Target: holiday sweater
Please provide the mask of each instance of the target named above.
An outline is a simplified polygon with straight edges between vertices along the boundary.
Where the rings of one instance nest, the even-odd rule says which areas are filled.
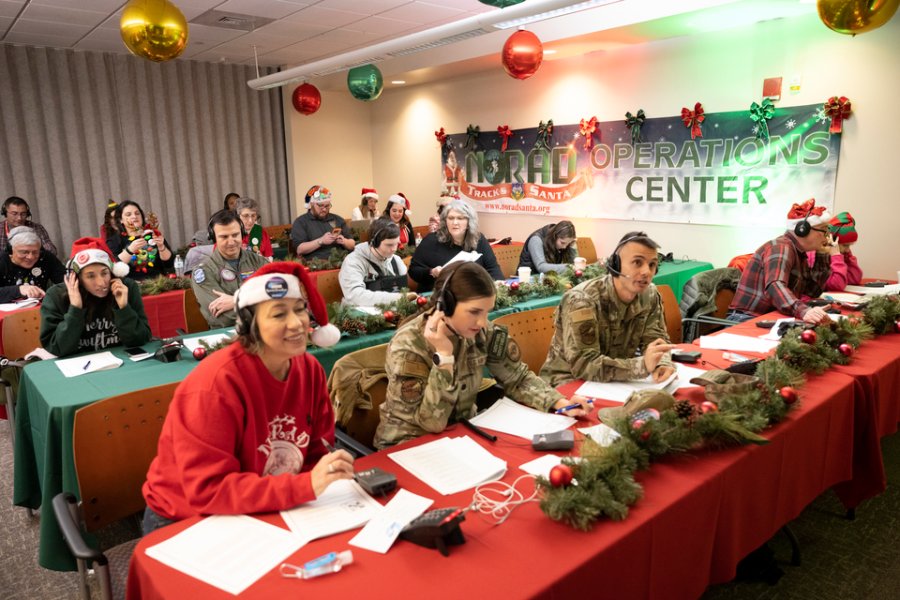
[[[162,517],[178,520],[197,515],[261,513],[285,510],[315,499],[309,471],[326,452],[322,439],[334,443],[334,417],[322,366],[307,353],[293,358],[285,381],[275,380],[258,356],[248,353],[237,341],[206,358],[177,388],[161,432],[157,456],[151,465],[142,491],[148,506]]]
[[[9,302],[22,297],[19,287],[26,284],[39,287],[45,291],[54,284],[62,282],[65,274],[65,268],[56,256],[42,249],[39,258],[33,267],[27,269],[13,263],[9,254],[0,254],[0,302]]]
[[[163,243],[170,253],[169,259],[163,260],[159,254],[159,250],[154,246],[149,246],[139,251],[135,254],[130,254],[127,264],[129,268],[128,277],[138,281],[154,278],[173,271],[174,259],[174,254],[167,240]],[[142,236],[128,235],[117,230],[114,234],[106,239],[107,244],[115,257],[119,261],[119,254],[136,239]]]
[[[40,338],[42,347],[53,354],[60,357],[88,351],[94,352],[113,346],[122,345],[130,347],[143,345],[150,341],[151,333],[138,284],[126,277],[123,281],[128,288],[128,302],[124,308],[119,309],[111,291],[104,300],[112,305],[112,320],[104,316],[96,316],[90,321],[86,321],[86,312],[81,308],[71,306],[65,282],[55,285],[48,290],[41,306]]]
[[[274,253],[270,238],[266,230],[257,224],[243,237],[242,244],[242,249],[252,251],[266,258],[273,259]]]

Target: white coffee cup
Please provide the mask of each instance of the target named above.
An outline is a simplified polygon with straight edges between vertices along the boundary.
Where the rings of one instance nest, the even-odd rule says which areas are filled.
[[[526,282],[530,281],[531,277],[531,271],[530,267],[518,267],[518,278],[520,282]]]
[[[578,256],[574,258],[574,265],[573,265],[575,269],[580,269],[582,270],[586,268],[587,263],[586,258]]]

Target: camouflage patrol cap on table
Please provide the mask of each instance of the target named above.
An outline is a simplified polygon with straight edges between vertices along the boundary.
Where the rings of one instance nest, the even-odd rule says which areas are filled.
[[[714,402],[719,402],[726,394],[735,394],[748,392],[756,388],[759,382],[759,378],[753,376],[721,370],[712,370],[691,379],[690,383],[704,387],[704,393],[707,399]]]
[[[605,423],[624,418],[629,417],[642,410],[651,409],[655,409],[661,412],[665,410],[670,409],[675,405],[675,398],[670,394],[661,390],[643,390],[632,393],[624,404],[619,407],[612,407],[600,409],[598,416],[601,421]]]

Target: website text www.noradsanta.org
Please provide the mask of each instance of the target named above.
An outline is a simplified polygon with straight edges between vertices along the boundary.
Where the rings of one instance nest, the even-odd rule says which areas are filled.
[[[543,214],[550,214],[550,206],[542,206],[528,205],[509,203],[484,203],[483,206],[485,210],[501,210],[515,212],[531,212]]]

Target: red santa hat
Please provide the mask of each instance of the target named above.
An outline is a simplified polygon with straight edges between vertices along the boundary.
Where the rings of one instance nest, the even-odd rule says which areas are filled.
[[[811,227],[823,224],[828,224],[832,218],[824,206],[815,206],[815,199],[811,198],[800,204],[794,203],[787,216],[787,229],[792,230],[797,224],[805,219]]]
[[[410,202],[402,192],[389,196],[388,203],[396,203],[404,207],[406,215],[409,219],[412,215]]]
[[[116,259],[104,240],[99,238],[83,237],[73,242],[67,267],[73,270],[77,274],[84,268],[92,264],[100,264],[110,269],[115,276],[121,278],[126,276],[129,271],[128,265]]]
[[[373,188],[362,188],[361,193],[361,199],[364,200],[368,198],[372,198],[379,201],[379,197],[376,190]]]
[[[311,279],[305,267],[296,262],[274,262],[263,266],[244,282],[234,295],[236,307],[239,309],[255,305],[261,302],[284,298],[306,298],[311,315],[318,325],[311,334],[310,339],[316,346],[327,347],[335,345],[340,340],[340,332],[335,326],[328,323],[327,307],[323,298]],[[238,309],[238,320],[241,313]]]

